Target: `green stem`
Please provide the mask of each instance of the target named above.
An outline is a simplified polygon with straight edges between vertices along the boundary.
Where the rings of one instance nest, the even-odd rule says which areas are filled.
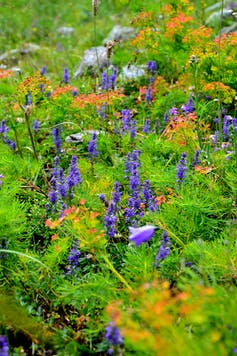
[[[30,116],[29,112],[26,109],[25,111],[25,117],[28,131],[31,142],[32,147],[33,151],[34,157],[38,162],[38,156],[36,150],[34,141],[30,125],[29,115]]]
[[[15,254],[21,257],[25,257],[35,262],[36,262],[44,267],[49,270],[51,269],[43,263],[37,259],[29,255],[13,250],[4,249],[0,249],[0,253],[6,253]]]
[[[116,276],[127,288],[131,293],[133,291],[131,287],[121,274],[115,269],[113,265],[110,261],[107,256],[103,255],[102,256],[102,257],[106,263],[109,268]]]

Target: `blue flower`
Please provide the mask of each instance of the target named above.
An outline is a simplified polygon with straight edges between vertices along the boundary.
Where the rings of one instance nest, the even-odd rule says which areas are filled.
[[[149,240],[152,238],[155,231],[156,227],[152,225],[145,225],[145,226],[137,228],[131,227],[129,227],[130,234],[129,239],[130,241],[134,242],[136,246],[139,246],[140,244]]]
[[[5,335],[0,335],[0,355],[3,356],[8,356],[9,347],[8,344],[7,339]]]

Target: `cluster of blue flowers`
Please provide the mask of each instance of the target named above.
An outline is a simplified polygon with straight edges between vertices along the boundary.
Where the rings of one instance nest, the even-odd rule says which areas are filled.
[[[68,175],[65,177],[64,169],[59,166],[59,158],[57,155],[54,159],[54,167],[52,171],[51,185],[51,189],[49,193],[49,197],[50,205],[48,203],[45,207],[52,211],[55,211],[59,202],[62,210],[66,209],[67,203],[66,205],[67,200],[73,199],[74,194],[74,190],[76,186],[82,182],[81,175],[78,166],[77,157],[72,155],[71,162],[69,168]]]
[[[53,140],[56,150],[56,151],[58,154],[61,153],[62,149],[62,141],[60,136],[62,128],[60,127],[62,126],[57,126],[52,129],[52,134]]]
[[[179,184],[183,183],[185,179],[187,167],[187,154],[184,152],[183,152],[180,159],[178,164],[177,167],[177,172],[176,176],[177,178],[176,182]]]
[[[123,136],[126,132],[129,132],[130,133],[130,137],[131,139],[135,137],[136,135],[137,130],[136,125],[136,120],[134,119],[133,118],[130,110],[124,109],[121,112],[121,125],[120,132]]]
[[[161,244],[158,253],[156,257],[156,267],[160,267],[160,262],[164,260],[170,253],[170,247],[171,243],[169,239],[168,234],[166,231],[164,231],[162,237]]]
[[[102,89],[106,91],[108,91],[110,89],[115,89],[115,87],[117,76],[117,70],[115,67],[112,74],[108,76],[106,72],[103,72],[102,75]]]
[[[104,218],[104,223],[105,229],[109,237],[112,238],[116,235],[117,231],[116,226],[117,220],[117,213],[120,209],[120,205],[119,204],[121,200],[122,195],[121,186],[119,182],[115,182],[112,195],[112,198],[109,203],[106,200],[104,195],[102,194],[99,196],[101,201],[106,205],[108,205],[106,211]]]
[[[111,322],[106,326],[105,330],[106,330],[105,334],[105,338],[109,346],[108,354],[111,355],[118,349],[118,347],[122,345],[123,341],[123,339],[118,328],[114,323],[115,322]]]
[[[74,242],[71,249],[69,253],[68,260],[67,275],[71,275],[75,276],[76,274],[77,268],[79,264],[80,260],[79,261],[81,253],[79,249],[79,244],[78,240]]]
[[[144,214],[144,208],[146,208],[150,211],[154,212],[158,210],[158,206],[153,192],[150,185],[150,181],[147,180],[141,185],[139,173],[139,169],[140,165],[139,157],[141,152],[138,150],[134,150],[128,154],[125,163],[125,171],[126,175],[125,178],[129,180],[129,194],[128,201],[127,205],[125,209],[125,221],[133,226],[136,226],[138,221]]]
[[[8,138],[7,137],[7,132],[9,132],[9,128],[6,124],[6,120],[4,119],[3,119],[0,124],[0,136],[3,142],[7,145],[14,151],[16,150],[16,143],[12,140]]]
[[[4,335],[0,335],[0,355],[3,356],[8,356],[9,354],[9,348],[6,336]]]
[[[97,149],[97,134],[98,133],[94,132],[92,134],[91,140],[89,141],[88,148],[88,158],[90,161],[94,161],[95,159],[99,153]]]

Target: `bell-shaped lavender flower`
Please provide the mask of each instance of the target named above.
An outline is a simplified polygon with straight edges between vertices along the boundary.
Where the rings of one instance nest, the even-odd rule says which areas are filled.
[[[179,161],[178,166],[177,164],[177,169],[176,178],[177,178],[176,182],[179,184],[183,183],[185,179],[187,167],[187,158],[186,160],[187,154],[184,152],[183,152]]]
[[[0,335],[0,355],[3,356],[7,356],[9,355],[8,350],[9,352],[9,348],[6,336],[4,335]]]
[[[152,225],[146,225],[138,228],[130,227],[129,228],[130,235],[129,238],[130,241],[135,243],[136,247],[145,242],[149,240],[153,237],[156,227]]]
[[[68,84],[69,84],[70,80],[68,68],[65,68],[63,74],[63,83]]]
[[[118,328],[114,323],[115,322],[111,322],[106,326],[105,331],[105,338],[108,343],[110,347],[109,351],[108,349],[108,354],[112,355],[114,353],[114,349],[115,349],[123,343],[123,339]]]
[[[99,153],[97,149],[97,134],[95,131],[92,135],[90,142],[89,140],[88,149],[88,159],[92,161],[95,160],[96,157]]]
[[[161,243],[158,254],[157,253],[156,260],[156,267],[160,267],[160,262],[166,258],[170,253],[170,247],[171,243],[169,239],[168,234],[165,230],[163,233],[163,234]]]
[[[59,126],[56,127],[52,129],[52,134],[53,140],[56,150],[57,153],[60,153],[61,152],[62,142],[60,135],[61,133],[61,127]]]

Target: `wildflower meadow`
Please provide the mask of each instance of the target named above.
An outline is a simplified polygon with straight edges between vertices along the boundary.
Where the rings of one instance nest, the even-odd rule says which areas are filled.
[[[11,0],[1,5],[0,97],[0,356],[19,355],[49,356],[106,355],[170,356],[233,355],[237,353],[237,61],[237,1],[191,0],[123,0],[63,1]]]

